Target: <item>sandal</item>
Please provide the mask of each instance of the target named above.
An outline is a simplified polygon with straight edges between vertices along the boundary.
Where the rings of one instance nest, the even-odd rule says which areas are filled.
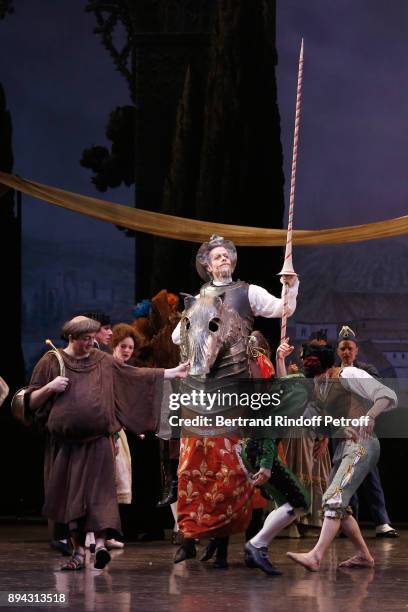
[[[110,562],[111,558],[110,554],[105,546],[101,546],[96,548],[95,555],[94,569],[104,569],[105,566]]]
[[[84,568],[85,568],[85,555],[77,552],[72,555],[72,556],[68,562],[63,565],[59,568],[63,571],[73,571],[80,570]]]

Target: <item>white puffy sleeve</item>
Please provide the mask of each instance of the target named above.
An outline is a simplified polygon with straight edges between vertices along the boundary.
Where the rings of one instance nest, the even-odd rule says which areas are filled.
[[[249,285],[248,296],[252,311],[255,316],[261,316],[267,318],[278,318],[282,317],[283,307],[283,301],[282,297],[278,298],[274,296],[262,287],[255,285]],[[288,316],[291,316],[295,311],[299,285],[299,281],[297,278],[293,287],[288,288]]]

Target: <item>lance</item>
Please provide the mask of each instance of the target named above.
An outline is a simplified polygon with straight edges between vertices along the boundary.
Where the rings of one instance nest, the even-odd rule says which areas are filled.
[[[293,221],[295,194],[296,174],[298,143],[298,138],[300,122],[302,85],[303,75],[303,58],[304,44],[302,39],[299,59],[296,102],[295,123],[291,175],[290,194],[288,219],[287,236],[284,262],[283,267],[279,275],[296,275],[293,267],[292,254],[292,243]],[[288,313],[288,285],[285,283],[283,287],[283,309],[281,321],[281,343],[286,337]]]

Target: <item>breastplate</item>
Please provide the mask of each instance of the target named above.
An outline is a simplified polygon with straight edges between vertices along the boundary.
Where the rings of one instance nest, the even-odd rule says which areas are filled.
[[[245,377],[249,376],[249,371],[247,351],[247,345],[249,336],[253,328],[254,318],[249,301],[248,294],[249,285],[241,281],[236,281],[228,285],[220,286],[215,286],[211,282],[203,285],[200,291],[200,295],[205,296],[211,295],[222,296],[224,303],[236,311],[240,317],[241,323],[241,336],[239,341],[232,345],[227,346],[220,353],[208,377],[209,378],[224,378],[228,376],[240,376]]]
[[[241,317],[246,334],[249,336],[253,329],[254,319],[248,296],[249,285],[242,281],[237,281],[225,286],[214,286],[211,282],[206,284],[201,287],[200,292],[201,295],[224,295],[224,303],[233,308]]]

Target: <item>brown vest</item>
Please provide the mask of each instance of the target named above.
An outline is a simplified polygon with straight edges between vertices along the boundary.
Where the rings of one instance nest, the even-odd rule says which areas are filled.
[[[336,418],[344,417],[349,418],[359,418],[367,413],[367,409],[364,400],[355,394],[344,388],[340,380],[340,375],[343,369],[342,367],[334,367],[327,371],[328,383],[326,390],[320,386],[316,386],[316,396],[318,401],[328,414]]]

